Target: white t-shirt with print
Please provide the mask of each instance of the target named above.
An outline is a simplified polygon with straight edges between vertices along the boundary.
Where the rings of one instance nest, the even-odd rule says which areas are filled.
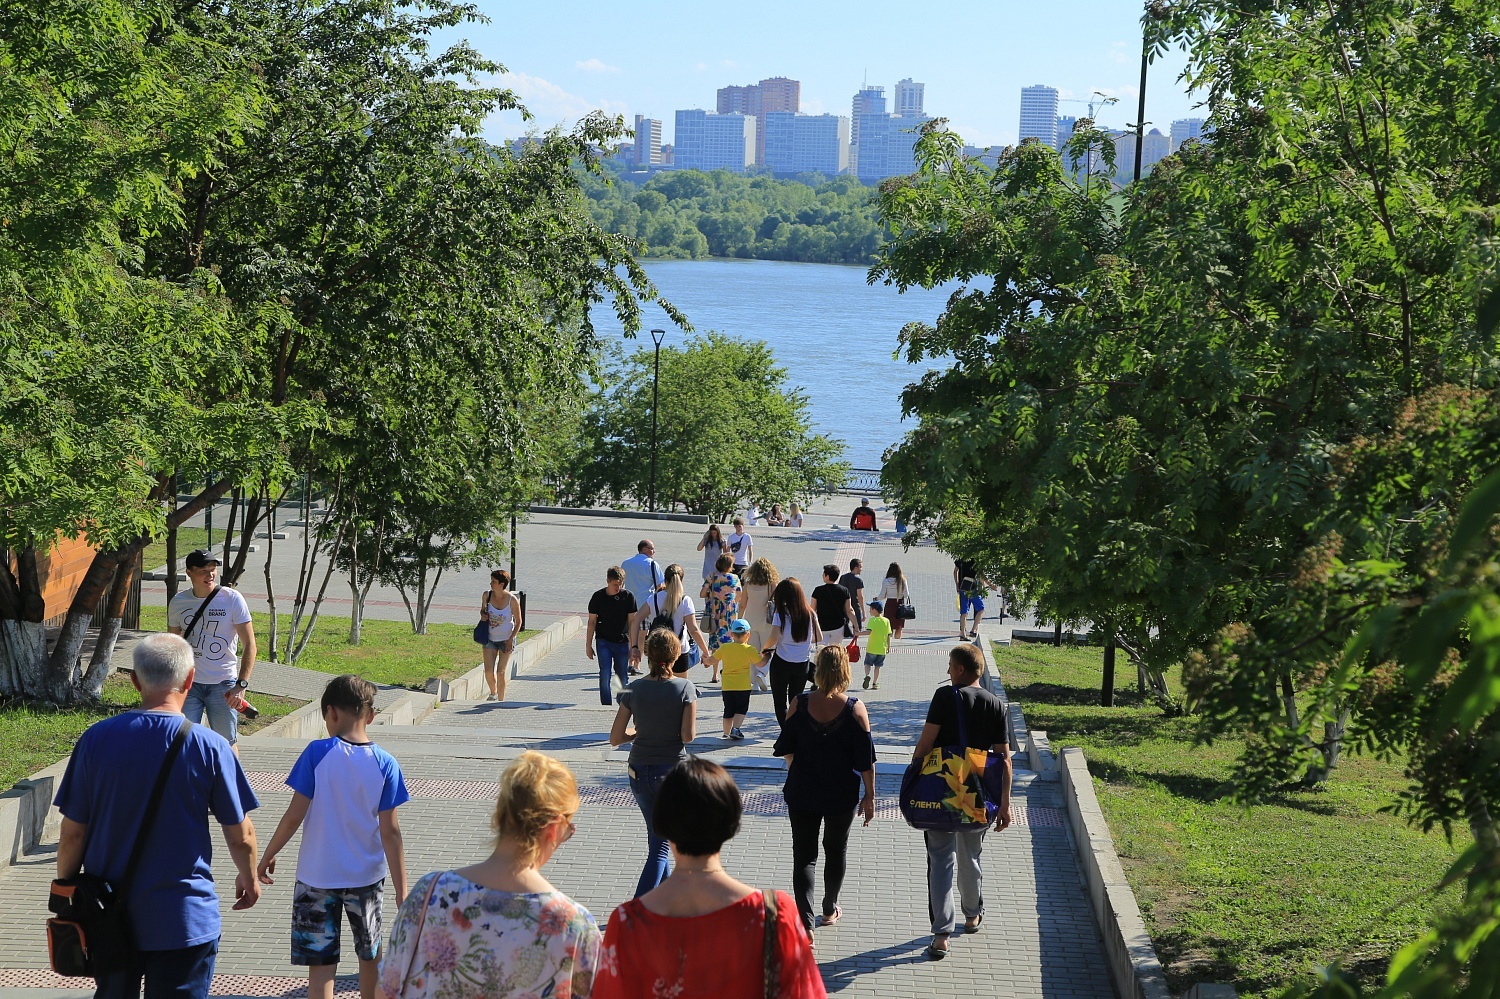
[[[738,567],[748,564],[748,555],[753,543],[751,535],[747,533],[732,533],[726,538],[729,551]]]
[[[251,622],[251,613],[243,596],[235,589],[223,586],[202,615],[187,638],[194,650],[197,683],[217,683],[237,679],[239,662],[237,626]],[[181,634],[205,600],[193,594],[192,588],[188,587],[175,595],[168,606],[168,626]]]

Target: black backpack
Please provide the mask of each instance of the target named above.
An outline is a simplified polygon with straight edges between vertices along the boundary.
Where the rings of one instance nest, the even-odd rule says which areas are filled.
[[[669,612],[663,612],[660,602],[661,591],[656,591],[652,596],[653,604],[657,613],[652,617],[649,630],[654,630],[658,628],[663,628],[670,631],[675,629],[673,615]]]

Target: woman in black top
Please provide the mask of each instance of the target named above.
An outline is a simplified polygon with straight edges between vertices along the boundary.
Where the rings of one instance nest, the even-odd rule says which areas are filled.
[[[837,900],[847,868],[847,839],[857,810],[864,816],[864,826],[874,818],[874,745],[865,705],[845,693],[851,679],[846,649],[836,645],[823,648],[816,659],[815,690],[798,696],[791,704],[784,727],[772,752],[788,761],[788,774],[784,789],[793,836],[794,894],[800,915],[810,934],[814,925],[812,899],[820,825],[825,856],[824,893],[818,925],[833,925],[843,914]]]

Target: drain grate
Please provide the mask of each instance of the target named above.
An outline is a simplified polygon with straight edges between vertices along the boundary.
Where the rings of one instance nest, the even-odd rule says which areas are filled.
[[[214,975],[209,992],[210,996],[246,996],[273,999],[307,999],[307,978],[239,975]],[[94,991],[95,985],[93,978],[75,978],[59,976],[47,969],[17,969],[13,970],[0,970],[0,988],[76,989]],[[335,999],[359,999],[358,978],[350,976],[335,980]]]

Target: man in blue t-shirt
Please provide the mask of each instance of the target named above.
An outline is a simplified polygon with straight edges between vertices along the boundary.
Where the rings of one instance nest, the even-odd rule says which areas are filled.
[[[145,980],[146,995],[174,993],[200,999],[208,995],[220,936],[220,913],[211,866],[210,814],[220,825],[237,872],[234,909],[247,909],[258,901],[255,831],[247,813],[260,805],[228,741],[205,726],[193,726],[176,760],[125,901],[139,956],[137,969],[99,978],[96,999],[136,999]],[[142,707],[94,724],[79,739],[54,801],[63,816],[57,859],[58,878],[67,879],[83,871],[119,884],[144,818],[146,805],[170,746],[185,720],[181,709],[194,679],[194,649],[179,636],[164,633],[148,636],[134,647],[132,680],[142,696]]]

